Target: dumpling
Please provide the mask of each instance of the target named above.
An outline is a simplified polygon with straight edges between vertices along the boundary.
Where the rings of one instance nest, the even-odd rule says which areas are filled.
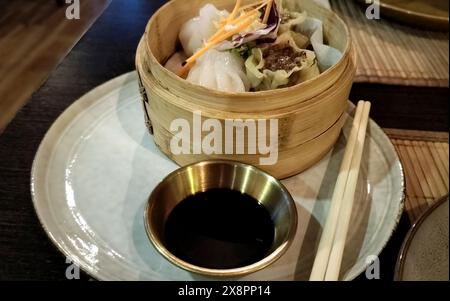
[[[320,74],[317,64],[316,56],[312,51],[301,49],[295,44],[293,37],[286,35],[280,36],[275,44],[268,45],[264,48],[252,48],[252,54],[245,62],[247,76],[251,83],[251,87],[256,90],[270,90],[284,87],[291,86],[314,77]]]
[[[244,60],[239,56],[229,51],[219,51],[215,49],[211,49],[199,58],[187,76],[187,80],[192,83],[200,85],[208,88],[226,92],[245,92],[250,90],[250,84],[244,70]]]
[[[205,41],[209,39],[217,30],[216,24],[222,20],[223,18],[227,18],[229,14],[226,10],[219,11],[213,4],[207,4],[201,8],[198,16],[190,20],[184,24],[180,32],[179,37],[181,43],[186,55],[189,57],[193,55],[195,51],[199,49],[203,46]]]
[[[300,13],[289,14],[289,12],[301,12],[301,1],[295,0],[276,0],[282,10],[287,12],[286,18],[287,22],[285,27],[289,28],[308,37],[311,44],[312,45],[317,58],[317,64],[321,72],[323,72],[337,63],[341,59],[342,55],[341,51],[324,43],[323,29],[323,25],[321,20],[307,16],[306,12]],[[324,3],[329,1],[316,0],[317,3],[329,8],[329,4]],[[280,32],[287,29],[280,27]]]

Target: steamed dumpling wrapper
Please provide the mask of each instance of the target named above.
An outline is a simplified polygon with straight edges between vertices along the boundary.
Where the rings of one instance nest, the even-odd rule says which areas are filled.
[[[275,43],[276,44],[288,44],[292,47],[298,52],[302,50],[307,48],[310,43],[309,38],[306,36],[300,33],[292,31],[288,31],[280,35],[277,39]]]
[[[251,56],[247,59],[245,64],[246,68],[247,76],[251,83],[251,87],[257,90],[269,90],[281,87],[291,86],[314,77],[320,74],[314,52],[299,48],[290,32],[280,35],[275,44],[266,46],[265,48],[253,48]]]
[[[284,2],[281,0],[277,0],[277,5],[279,9],[281,20],[280,26],[278,32],[280,34],[290,31],[297,25],[302,23],[306,20],[307,16],[307,12],[300,12],[295,10],[291,10],[284,8]]]
[[[222,52],[215,49],[209,49],[204,55],[199,58],[187,76],[187,80],[192,83],[197,84],[212,89],[225,92],[245,92],[250,90],[250,84],[244,71],[244,60],[239,56],[229,51]]]
[[[225,10],[219,11],[213,4],[207,4],[201,8],[198,16],[190,20],[183,25],[179,34],[179,39],[185,52],[188,57],[192,56],[195,52],[203,46],[205,41],[215,34],[217,30],[216,24],[224,18],[228,17],[229,13]]]
[[[296,26],[297,31],[305,34],[310,37],[310,40],[317,57],[319,63],[319,67],[322,72],[328,69],[337,63],[342,57],[342,53],[337,49],[330,46],[324,44],[323,29],[323,24],[321,20],[313,18],[308,17],[304,22]]]
[[[307,16],[306,12],[298,13],[300,12],[287,12],[282,16],[279,31],[279,33],[282,33],[287,32],[291,30],[298,25],[304,22],[307,17]]]
[[[301,33],[307,36],[310,40],[312,46],[316,54],[320,71],[323,72],[325,71],[337,63],[341,59],[342,55],[341,51],[328,45],[324,45],[323,26],[323,22],[318,19],[310,17],[306,17],[303,21],[295,25],[293,29],[297,32]],[[299,12],[301,11],[301,1],[293,0],[277,0],[282,3],[282,7],[292,12],[296,11]]]

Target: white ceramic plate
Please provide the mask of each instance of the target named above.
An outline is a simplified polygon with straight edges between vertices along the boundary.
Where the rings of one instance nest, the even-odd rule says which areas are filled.
[[[70,106],[58,119],[47,133],[35,157],[31,181],[34,206],[45,231],[60,250],[83,268],[88,273],[99,280],[196,280],[205,278],[177,268],[160,256],[148,240],[143,225],[144,206],[153,188],[169,173],[178,167],[158,150],[145,127],[136,74],[132,72],[116,78],[93,90]],[[349,281],[365,270],[367,256],[378,255],[386,244],[397,224],[403,208],[403,175],[400,162],[390,141],[375,123],[371,121],[357,193],[351,229],[346,247],[341,278]],[[244,280],[306,280],[309,276],[322,226],[325,222],[331,196],[345,145],[345,138],[351,122],[350,117],[334,150],[315,166],[302,174],[283,181],[295,200],[298,208],[299,222],[296,240],[284,256],[271,266],[257,273],[246,276]],[[354,107],[349,105],[349,112]]]

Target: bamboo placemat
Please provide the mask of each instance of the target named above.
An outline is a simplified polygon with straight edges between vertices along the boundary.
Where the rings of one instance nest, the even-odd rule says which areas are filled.
[[[385,129],[385,131],[391,139],[403,164],[406,181],[406,198],[405,207],[412,223],[416,221],[418,217],[438,200],[449,194],[449,137],[448,133],[410,131],[404,130]]]
[[[383,19],[381,10],[381,20],[371,20],[367,19],[364,8],[353,0],[332,0],[331,5],[333,10],[339,14],[349,26],[358,57],[358,68],[356,76],[356,82],[366,82],[403,85],[437,87],[449,87],[449,34],[422,30]]]

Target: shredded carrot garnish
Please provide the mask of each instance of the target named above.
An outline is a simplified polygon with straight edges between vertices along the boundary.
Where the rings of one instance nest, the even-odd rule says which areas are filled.
[[[232,25],[235,27],[228,31],[226,31],[208,42],[213,43],[217,42],[219,43],[231,37],[236,34],[245,29],[254,22],[257,18],[257,16],[253,15],[249,15],[238,23]]]
[[[248,17],[256,15],[258,11],[256,10],[249,12],[246,14],[242,15],[239,17],[229,22],[221,27],[209,40],[209,41],[213,40],[222,34],[226,32],[226,25],[230,25],[234,26],[239,22],[240,22]]]
[[[241,7],[242,0],[237,0],[234,8],[231,14],[227,18],[220,21],[218,30],[205,44],[205,45],[184,62],[183,67],[178,71],[178,75],[182,77],[189,71],[196,60],[210,49],[238,33],[244,30],[259,18],[258,14],[259,10],[265,6],[267,6],[263,19],[263,23],[267,24],[273,4],[273,0],[269,0],[259,1],[255,3]],[[258,5],[260,6],[250,11],[246,12],[245,9],[252,8]],[[237,19],[236,16],[239,11],[243,12]]]
[[[236,4],[232,12],[228,17],[227,19],[227,23],[232,20],[233,20],[240,8],[242,3],[242,0],[237,0],[236,3]]]
[[[263,23],[266,24],[267,24],[271,11],[273,3],[273,0],[269,0],[267,4],[267,5],[265,13],[263,20]]]
[[[256,20],[256,16],[248,16],[248,18],[244,20],[236,26],[236,28],[217,37],[213,41],[207,42],[205,46],[196,52],[196,53],[186,60],[184,66],[179,70],[178,75],[182,77],[189,71],[196,60],[210,49],[214,47],[223,41],[233,36],[250,25]]]
[[[260,9],[264,7],[268,3],[264,2],[263,4],[249,12],[245,13],[233,20],[229,20],[227,19],[221,21],[220,23],[221,25],[216,33],[211,37],[209,41],[213,40],[214,39],[221,34],[223,34],[226,30],[226,26],[229,25],[234,25],[239,22],[251,15],[254,15],[258,13]],[[258,6],[259,3],[254,4]]]
[[[234,19],[236,15],[240,10],[242,0],[237,0],[235,6],[233,10],[229,16],[220,22],[221,27],[228,24]]]
[[[251,9],[253,10],[246,12],[243,8],[240,8],[241,14],[240,16],[233,20],[229,20],[228,18],[224,19],[219,22],[219,29],[227,25],[233,24],[235,23],[244,17],[251,13],[251,14],[256,13],[265,6],[267,5],[267,1],[269,0],[264,0],[266,1],[261,1],[254,4],[250,6],[249,4],[247,7],[248,8],[255,7],[256,5],[260,5],[256,8]]]

